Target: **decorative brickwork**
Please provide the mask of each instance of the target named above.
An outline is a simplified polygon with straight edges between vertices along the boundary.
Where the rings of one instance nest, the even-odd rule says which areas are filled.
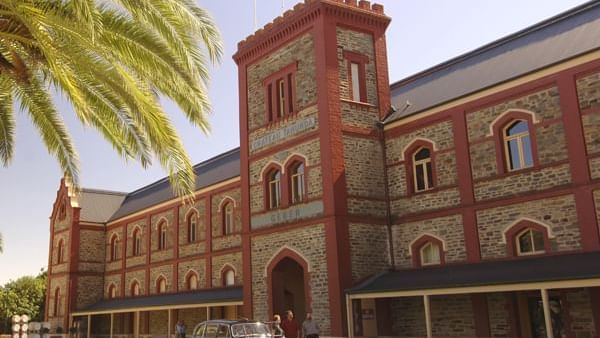
[[[451,216],[431,219],[416,222],[400,224],[392,226],[392,233],[394,253],[394,260],[397,268],[408,268],[413,266],[412,256],[410,250],[411,243],[420,237],[425,234],[432,235],[442,240],[445,245],[444,254],[446,262],[451,263],[462,262],[466,260],[466,250],[465,246],[462,219],[462,215],[455,215]]]
[[[568,251],[581,249],[580,237],[573,195],[567,195],[558,197],[532,201],[477,211],[477,217],[481,254],[484,259],[507,257],[507,248],[502,233],[512,224],[523,217],[546,224],[550,227],[552,235],[550,239],[552,251]]]
[[[157,294],[157,281],[160,276],[164,277],[166,281],[166,292],[175,292],[174,288],[172,276],[173,276],[173,265],[167,264],[169,265],[163,265],[158,267],[150,268],[150,273],[149,294]]]

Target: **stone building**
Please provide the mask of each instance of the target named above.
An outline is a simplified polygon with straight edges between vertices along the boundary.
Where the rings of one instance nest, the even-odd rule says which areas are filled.
[[[595,0],[391,85],[388,78],[385,30],[391,20],[380,5],[354,0],[307,0],[240,42],[234,58],[239,68],[240,118],[240,147],[199,164],[194,204],[183,204],[173,195],[166,178],[128,194],[88,189],[73,197],[68,182],[62,181],[52,210],[46,319],[63,328],[76,326],[85,334],[135,337],[171,335],[175,320],[184,319],[189,326],[207,318],[249,317],[264,320],[291,307],[301,319],[310,310],[320,322],[324,336],[471,337],[596,337],[600,335],[600,5]]]

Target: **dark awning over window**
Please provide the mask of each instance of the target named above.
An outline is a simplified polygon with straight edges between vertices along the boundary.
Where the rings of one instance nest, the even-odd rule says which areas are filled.
[[[350,295],[388,293],[391,298],[394,292],[398,293],[419,290],[423,291],[440,289],[459,288],[465,288],[465,293],[469,293],[468,288],[487,286],[510,285],[518,284],[583,280],[596,279],[600,282],[600,252],[594,252],[538,257],[534,257],[469,264],[447,265],[410,270],[386,272],[375,276],[356,286],[345,291]]]
[[[86,308],[73,313],[74,316],[83,315],[117,312],[150,311],[172,308],[214,306],[233,304],[242,304],[243,295],[241,286],[230,288],[210,289],[172,294],[167,294],[106,300],[101,301]]]

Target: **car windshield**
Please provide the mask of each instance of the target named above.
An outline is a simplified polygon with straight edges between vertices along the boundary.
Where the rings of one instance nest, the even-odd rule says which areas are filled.
[[[243,323],[241,324],[236,324],[232,325],[231,329],[233,337],[242,337],[246,336],[261,337],[270,337],[270,332],[268,328],[265,324],[261,323]]]

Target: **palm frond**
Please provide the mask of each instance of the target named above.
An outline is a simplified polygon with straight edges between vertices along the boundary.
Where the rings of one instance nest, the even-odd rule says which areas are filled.
[[[11,90],[9,82],[6,77],[0,77],[0,161],[3,166],[7,166],[10,162],[13,156],[14,146],[14,141],[15,123],[13,107],[13,102]]]

